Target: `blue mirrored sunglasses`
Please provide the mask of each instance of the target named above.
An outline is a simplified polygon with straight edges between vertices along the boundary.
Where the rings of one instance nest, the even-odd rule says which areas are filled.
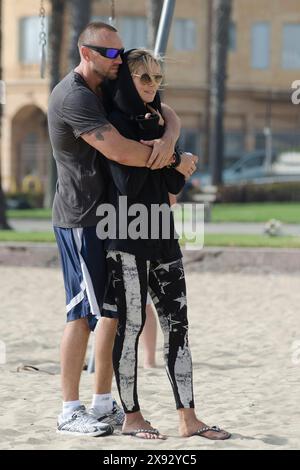
[[[124,52],[124,48],[119,49],[113,48],[109,48],[92,45],[87,44],[83,44],[83,46],[91,49],[96,51],[97,52],[102,56],[106,58],[113,59],[117,58],[120,54],[121,57]]]

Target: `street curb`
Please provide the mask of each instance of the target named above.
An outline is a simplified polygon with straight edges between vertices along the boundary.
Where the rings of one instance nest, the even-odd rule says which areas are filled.
[[[223,247],[209,247],[199,251],[184,251],[184,264],[186,271],[207,272],[244,272],[253,273],[257,272],[270,273],[296,273],[300,274],[300,249],[262,248]]]
[[[300,249],[289,249],[222,247],[208,247],[201,250],[182,250],[184,258],[184,264],[186,272],[241,272],[275,272],[300,273]],[[59,254],[55,243],[22,243],[0,242],[0,266],[39,267],[57,268],[59,265]]]
[[[0,242],[0,266],[43,267],[55,267],[59,266],[59,257],[57,247],[55,243],[44,243],[4,242]]]

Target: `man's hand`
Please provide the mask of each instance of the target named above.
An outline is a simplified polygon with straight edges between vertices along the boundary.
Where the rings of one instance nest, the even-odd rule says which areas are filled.
[[[192,174],[193,174],[197,167],[196,165],[198,161],[198,157],[195,155],[188,153],[183,153],[181,156],[181,162],[176,168],[176,170],[183,174],[187,180]]]
[[[173,155],[175,146],[180,134],[181,123],[179,118],[174,111],[174,110],[167,105],[161,102],[162,114],[160,117],[160,122],[164,121],[165,125],[165,131],[163,137],[160,139],[156,139],[151,141],[147,141],[141,140],[141,144],[142,143],[148,146],[152,147],[152,152],[148,161],[147,167],[153,169],[159,169],[169,165],[173,160]]]
[[[169,138],[164,135],[161,139],[157,139],[149,141],[140,140],[140,142],[145,145],[152,147],[152,152],[149,159],[147,163],[147,167],[152,169],[152,170],[156,169],[160,169],[168,165],[172,162],[173,158],[175,143],[173,139]]]

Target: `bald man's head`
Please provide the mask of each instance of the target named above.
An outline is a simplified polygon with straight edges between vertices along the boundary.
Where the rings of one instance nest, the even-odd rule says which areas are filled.
[[[103,31],[117,32],[117,29],[112,26],[102,22],[90,22],[86,27],[79,36],[78,43],[79,51],[80,47],[84,44],[95,44],[100,33]]]
[[[92,77],[100,80],[109,79],[113,80],[117,78],[118,69],[122,62],[121,56],[121,52],[123,49],[123,43],[116,29],[112,26],[102,22],[92,22],[83,30],[79,37],[78,44],[81,60],[79,67],[85,70],[81,70],[87,78]],[[105,54],[105,49],[113,49],[119,52],[115,58]],[[96,49],[100,47],[100,51]]]

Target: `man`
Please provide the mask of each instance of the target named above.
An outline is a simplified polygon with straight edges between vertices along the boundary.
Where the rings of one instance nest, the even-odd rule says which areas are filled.
[[[105,184],[99,151],[107,158],[122,164],[141,167],[146,166],[154,170],[169,165],[173,160],[174,147],[180,133],[180,121],[174,112],[163,104],[163,112],[166,123],[166,131],[162,139],[150,143],[152,147],[122,137],[106,118],[102,102],[101,82],[105,79],[114,80],[117,76],[123,50],[122,43],[116,29],[103,23],[91,23],[83,31],[78,41],[81,63],[57,85],[50,96],[48,113],[49,133],[58,172],[58,182],[53,207],[53,223],[63,268],[67,307],[67,320],[61,344],[61,365],[63,409],[58,418],[57,433],[92,436],[107,435],[113,433],[113,425],[121,425],[124,418],[123,412],[118,408],[111,395],[112,372],[112,352],[117,324],[117,312],[111,312],[110,318],[100,317],[106,281],[106,266],[102,239],[96,237],[97,208],[104,198]],[[100,323],[95,334],[95,387],[91,409],[89,414],[79,399],[79,384],[90,331],[94,329],[97,317]],[[196,169],[197,157],[183,155],[177,169],[187,177]]]

